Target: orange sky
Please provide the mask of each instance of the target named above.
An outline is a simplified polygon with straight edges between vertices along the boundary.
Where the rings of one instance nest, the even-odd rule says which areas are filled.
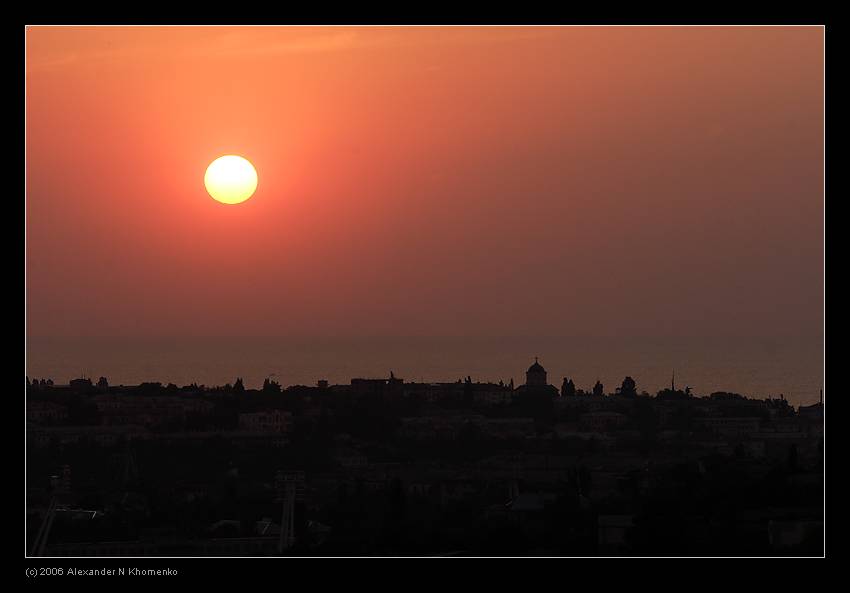
[[[822,28],[452,27],[443,28],[31,27],[26,33],[28,334],[42,336],[133,335],[736,335],[759,336],[818,334],[823,322],[823,32]],[[203,173],[213,159],[228,152],[243,155],[256,165],[260,185],[251,200],[236,206],[217,203],[204,192]]]

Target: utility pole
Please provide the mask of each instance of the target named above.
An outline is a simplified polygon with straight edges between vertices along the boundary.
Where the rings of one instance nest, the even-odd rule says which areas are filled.
[[[43,556],[49,536],[52,525],[54,519],[57,506],[57,500],[54,495],[51,499],[48,507],[32,546],[32,556]]]
[[[304,479],[303,472],[289,472],[277,471],[275,479],[275,486],[278,493],[277,501],[282,504],[282,509],[280,535],[278,546],[278,552],[282,554],[295,544],[295,501],[304,494],[299,492],[299,486],[303,491],[303,483]]]
[[[294,484],[287,482],[284,485],[284,492],[282,500],[282,513],[279,546],[279,552],[282,553],[294,545]]]

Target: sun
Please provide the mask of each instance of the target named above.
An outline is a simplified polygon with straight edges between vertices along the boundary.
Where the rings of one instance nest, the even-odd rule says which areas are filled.
[[[207,191],[213,199],[225,204],[237,204],[245,201],[253,195],[257,187],[258,179],[257,173],[253,165],[246,159],[237,155],[226,155],[218,158],[209,165],[204,176],[204,183]]]

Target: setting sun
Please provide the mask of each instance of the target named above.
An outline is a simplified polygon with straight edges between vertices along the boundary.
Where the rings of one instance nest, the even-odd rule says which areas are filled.
[[[221,203],[230,204],[237,204],[245,201],[251,197],[256,190],[258,178],[256,170],[248,160],[240,156],[234,155],[227,155],[218,158],[211,163],[206,171],[204,179],[205,186],[210,196]]]

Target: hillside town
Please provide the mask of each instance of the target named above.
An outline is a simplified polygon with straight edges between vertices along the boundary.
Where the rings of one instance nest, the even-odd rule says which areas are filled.
[[[652,395],[640,390],[635,378],[627,377],[613,389],[600,383],[580,389],[568,377],[554,387],[540,361],[534,360],[522,385],[473,381],[471,376],[444,383],[410,383],[390,373],[388,378],[353,378],[349,384],[281,385],[267,378],[261,389],[246,389],[241,378],[225,386],[143,384],[127,386],[79,377],[62,386],[49,379],[27,377],[27,551],[38,556],[149,556],[576,555],[721,555],[726,556],[822,554],[823,546],[824,404],[794,407],[781,395],[760,399],[723,391],[700,396],[674,384]]]

